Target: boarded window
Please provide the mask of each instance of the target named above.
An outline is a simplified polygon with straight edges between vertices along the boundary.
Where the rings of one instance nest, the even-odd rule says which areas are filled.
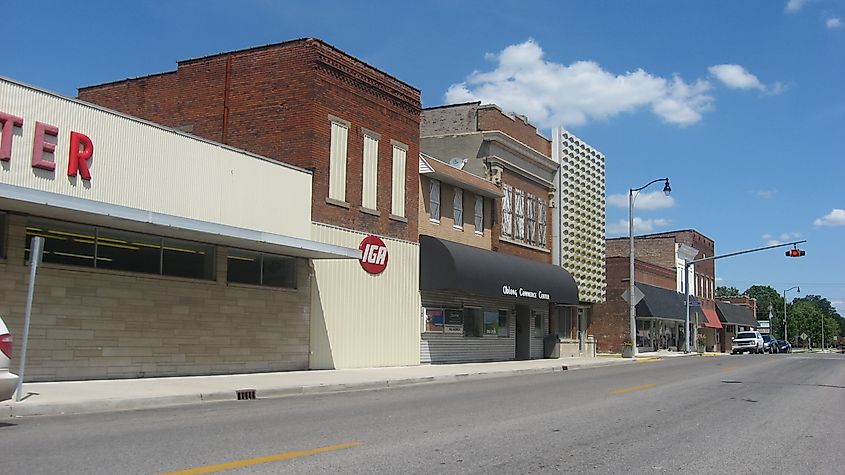
[[[340,201],[345,201],[346,195],[347,148],[348,134],[349,124],[336,121],[331,121],[331,130],[330,162],[329,171],[329,198]]]
[[[454,189],[453,210],[454,226],[461,228],[463,227],[463,189],[455,187]]]
[[[429,202],[430,214],[430,218],[432,221],[439,222],[440,218],[440,182],[437,180],[431,180],[430,185]]]
[[[378,148],[379,144],[379,140],[377,136],[368,133],[364,135],[363,164],[362,191],[362,207],[373,210],[377,209]]]
[[[399,144],[393,144],[392,167],[392,195],[391,214],[401,217],[405,217],[405,193],[406,163],[407,147]]]

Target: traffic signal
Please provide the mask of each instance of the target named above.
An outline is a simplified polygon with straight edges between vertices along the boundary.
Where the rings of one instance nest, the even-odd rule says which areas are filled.
[[[805,251],[795,248],[796,249],[792,249],[785,252],[786,257],[802,257],[805,255]]]

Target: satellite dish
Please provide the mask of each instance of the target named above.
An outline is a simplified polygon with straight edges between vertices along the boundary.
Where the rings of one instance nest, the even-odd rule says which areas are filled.
[[[449,165],[460,170],[461,169],[465,166],[467,160],[456,157],[455,157],[451,159],[450,158]]]

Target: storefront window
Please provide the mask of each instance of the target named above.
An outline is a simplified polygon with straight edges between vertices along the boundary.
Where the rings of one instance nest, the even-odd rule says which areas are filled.
[[[508,314],[506,310],[498,310],[498,327],[497,336],[502,337],[509,337]]]
[[[652,322],[649,320],[636,320],[637,334],[637,347],[652,347],[652,339],[651,334]]]
[[[464,334],[464,312],[460,309],[445,309],[445,313],[444,332],[450,334]]]
[[[425,308],[425,331],[435,333],[444,333],[444,321],[445,315],[443,309],[433,309]]]
[[[193,242],[169,239],[138,233],[56,221],[33,219],[28,222],[26,230],[26,248],[25,259],[29,261],[32,237],[44,237],[43,262],[75,266],[212,280],[214,279],[214,246]]]
[[[463,324],[464,336],[471,337],[482,337],[483,328],[482,330],[483,323],[482,311],[478,308],[463,308]]]
[[[558,315],[558,332],[561,338],[566,339],[574,339],[574,320],[573,316],[574,312],[574,307],[557,307]]]
[[[296,289],[296,258],[265,254],[251,251],[231,249],[227,257],[227,282]]]
[[[484,335],[498,335],[499,319],[499,313],[496,311],[485,310],[483,314],[484,322]]]

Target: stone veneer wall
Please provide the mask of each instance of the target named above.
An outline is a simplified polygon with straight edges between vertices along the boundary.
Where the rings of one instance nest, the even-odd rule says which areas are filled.
[[[287,290],[226,284],[226,249],[217,247],[217,282],[204,281],[44,264],[38,268],[27,357],[26,381],[42,381],[197,375],[308,369],[310,310],[309,262],[302,259],[297,261],[297,290]],[[25,303],[30,267],[24,263],[25,216],[8,215],[7,259],[0,261],[0,312],[15,338],[13,368],[17,368],[23,337]]]

